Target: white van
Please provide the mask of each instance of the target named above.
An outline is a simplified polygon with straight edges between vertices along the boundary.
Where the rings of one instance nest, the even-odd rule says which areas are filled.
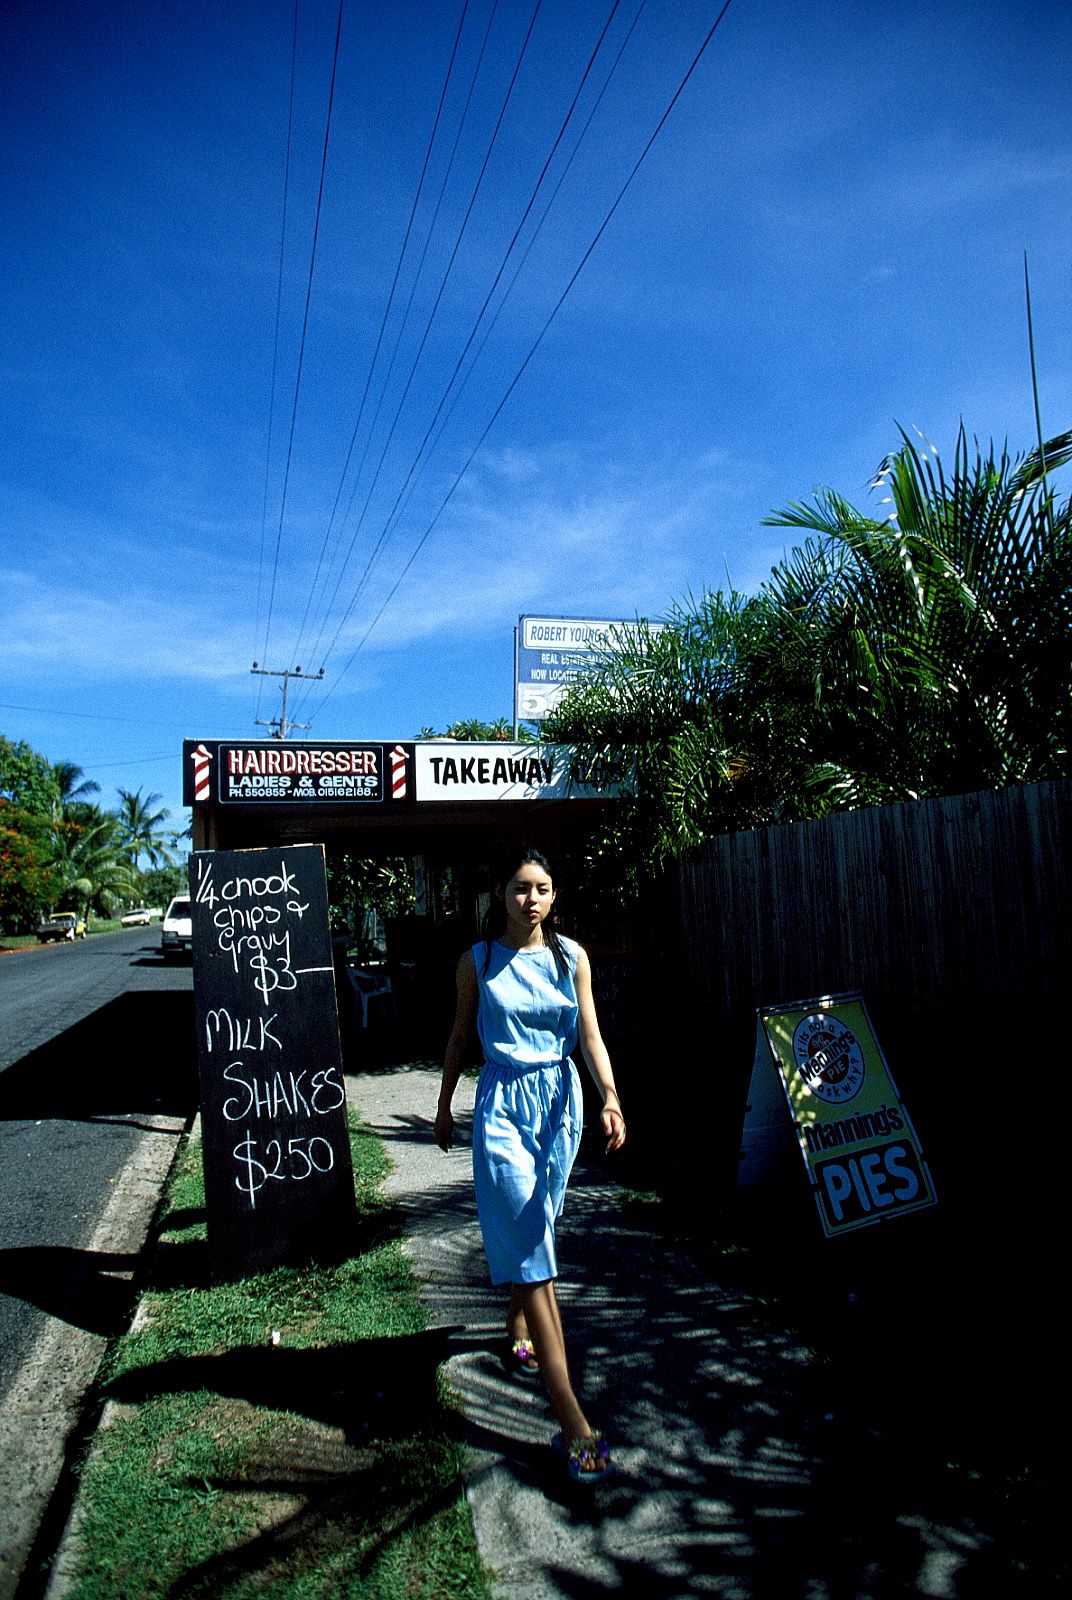
[[[192,951],[192,919],[191,900],[189,895],[181,895],[173,898],[166,909],[161,926],[161,949],[165,959]]]

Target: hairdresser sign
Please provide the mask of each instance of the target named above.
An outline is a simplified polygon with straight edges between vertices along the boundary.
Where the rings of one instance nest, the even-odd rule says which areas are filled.
[[[935,1204],[934,1188],[917,1137],[896,1088],[861,996],[827,997],[783,1007],[761,1008],[760,1017],[787,1100],[826,1236],[830,1237]]]

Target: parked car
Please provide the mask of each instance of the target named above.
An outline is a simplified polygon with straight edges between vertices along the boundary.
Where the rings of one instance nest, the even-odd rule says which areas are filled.
[[[173,898],[166,909],[161,926],[161,949],[165,959],[192,951],[192,920],[191,901],[189,895],[181,895]]]
[[[53,912],[39,923],[35,930],[37,938],[41,942],[68,940],[72,941],[76,938],[85,938],[87,933],[87,924],[85,918],[76,912]]]
[[[121,924],[125,926],[149,925],[151,918],[151,913],[149,909],[143,907],[130,910],[120,917]]]

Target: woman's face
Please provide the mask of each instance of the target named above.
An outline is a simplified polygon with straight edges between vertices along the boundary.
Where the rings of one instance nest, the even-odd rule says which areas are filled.
[[[548,871],[534,863],[525,863],[519,867],[508,883],[497,890],[505,904],[507,933],[513,942],[526,942],[546,918],[555,900],[555,892]]]

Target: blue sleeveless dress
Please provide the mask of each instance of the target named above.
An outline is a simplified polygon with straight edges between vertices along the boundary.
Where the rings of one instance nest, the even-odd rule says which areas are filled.
[[[482,941],[472,947],[479,987],[478,1031],[485,1059],[476,1094],[473,1141],[473,1168],[478,1212],[492,1283],[539,1283],[558,1276],[554,1228],[563,1204],[567,1182],[580,1142],[583,1116],[580,1080],[570,1056],[578,1041],[578,1008],[575,979],[578,945],[562,937],[568,970],[561,972],[550,949],[518,950],[493,941],[488,972],[484,972],[486,946]]]

